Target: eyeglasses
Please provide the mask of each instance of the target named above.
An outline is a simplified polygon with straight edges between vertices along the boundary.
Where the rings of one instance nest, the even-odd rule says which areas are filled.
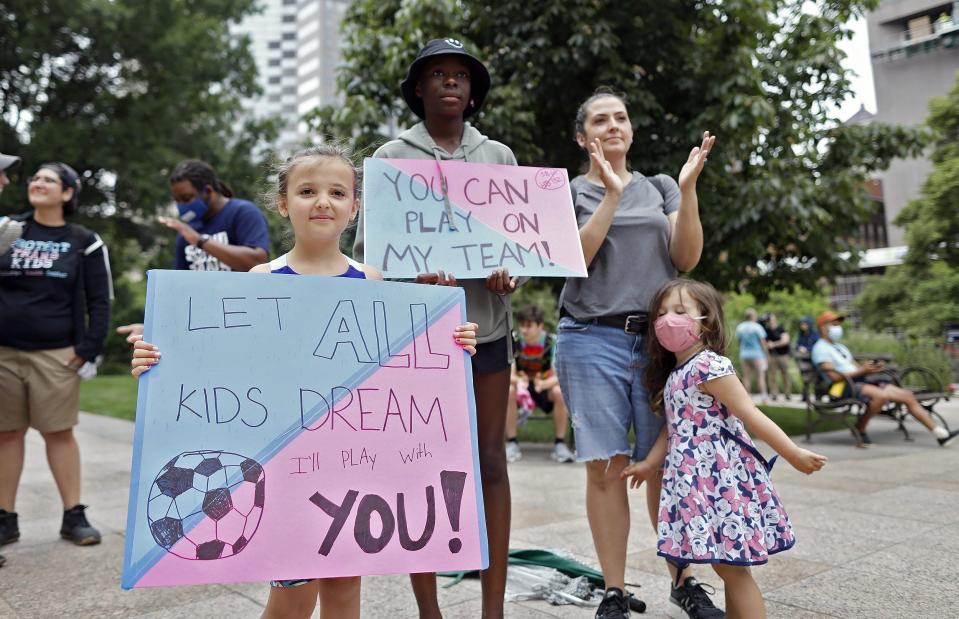
[[[443,71],[438,69],[434,69],[429,76],[435,79],[444,80],[450,77],[460,81],[469,81],[470,79],[469,72],[461,70],[449,73]]]
[[[34,175],[29,178],[29,183],[33,183],[36,182],[48,185],[58,184],[62,184],[59,178],[47,176]]]

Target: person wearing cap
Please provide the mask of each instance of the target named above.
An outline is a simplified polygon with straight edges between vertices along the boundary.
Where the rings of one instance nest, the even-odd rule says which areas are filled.
[[[479,454],[490,558],[489,568],[482,573],[483,617],[499,617],[503,615],[510,522],[510,494],[504,445],[505,423],[510,383],[511,349],[511,311],[510,296],[519,282],[504,269],[496,269],[485,279],[459,281],[465,292],[468,321],[479,324],[477,352],[472,361],[477,419]],[[418,53],[401,85],[402,96],[412,112],[422,120],[379,148],[372,156],[380,158],[426,159],[439,162],[453,160],[483,163],[516,165],[515,156],[508,147],[485,136],[467,121],[481,109],[491,85],[489,72],[482,62],[468,52],[459,40],[448,38],[430,40]],[[421,617],[439,617],[440,613],[436,597],[435,574],[418,574],[411,578]],[[353,253],[356,260],[364,261],[364,218],[361,210]],[[456,280],[440,272],[420,275],[417,282],[456,285]]]
[[[7,252],[22,232],[22,223],[5,216],[0,216],[0,255]],[[19,157],[0,153],[0,194],[6,186],[10,184],[10,180],[7,174],[7,170],[15,166],[19,161]],[[1,556],[0,558],[0,566],[3,562]]]
[[[107,252],[102,240],[92,231],[66,221],[76,211],[81,184],[77,173],[65,163],[44,163],[28,181],[28,199],[34,210],[17,218],[24,222],[23,236],[0,259],[0,403],[0,516],[0,545],[17,541],[20,535],[15,505],[18,483],[24,465],[25,435],[30,426],[40,432],[45,442],[48,462],[64,505],[60,536],[79,545],[99,544],[100,534],[88,521],[81,503],[80,452],[72,430],[78,421],[80,377],[91,374],[105,341],[109,320],[112,285]]]
[[[824,311],[817,318],[816,322],[821,337],[812,348],[812,362],[830,386],[829,392],[832,397],[854,397],[866,404],[866,410],[857,423],[854,433],[859,447],[869,447],[873,442],[865,431],[869,422],[887,403],[891,402],[904,405],[910,413],[933,434],[940,446],[949,446],[959,434],[959,430],[951,432],[936,424],[927,411],[921,406],[912,392],[892,384],[882,378],[884,363],[873,361],[857,364],[848,348],[841,341],[844,335],[843,326],[844,316],[833,311]]]

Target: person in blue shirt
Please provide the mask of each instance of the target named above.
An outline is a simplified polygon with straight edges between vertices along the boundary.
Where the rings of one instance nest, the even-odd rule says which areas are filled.
[[[912,392],[892,384],[882,378],[883,362],[869,361],[861,365],[857,364],[848,348],[840,343],[844,335],[842,323],[846,317],[831,311],[826,311],[819,315],[816,322],[821,336],[812,349],[812,362],[829,384],[845,383],[845,388],[836,395],[830,388],[830,393],[836,397],[855,397],[866,404],[866,409],[856,425],[854,434],[859,448],[872,446],[872,441],[865,431],[868,423],[887,403],[892,402],[905,405],[908,411],[933,434],[939,444],[944,447],[952,443],[959,434],[959,430],[950,432],[945,428],[936,424],[927,411],[921,406]]]
[[[813,320],[811,316],[803,316],[800,320],[798,330],[796,349],[797,353],[804,354],[810,354],[814,345],[819,340],[819,333],[813,326]]]
[[[267,262],[269,258],[269,236],[266,218],[254,203],[234,197],[232,188],[219,177],[211,164],[198,160],[185,160],[177,165],[170,177],[170,191],[176,202],[179,218],[160,217],[159,221],[176,232],[173,268],[179,270],[212,271],[248,271],[256,265]],[[143,334],[143,324],[135,323],[118,327],[116,332],[130,336]]]
[[[757,380],[761,399],[763,403],[767,403],[768,399],[765,375],[767,368],[767,351],[766,330],[757,322],[757,313],[755,309],[750,308],[745,311],[745,320],[736,327],[735,335],[739,344],[741,365],[743,374],[743,381],[748,391],[752,393],[753,377]]]

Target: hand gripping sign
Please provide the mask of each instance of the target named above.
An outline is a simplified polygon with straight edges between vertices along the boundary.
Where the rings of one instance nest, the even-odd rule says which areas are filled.
[[[325,277],[153,270],[149,273],[144,338],[160,347],[164,359],[140,379],[122,584],[124,588],[486,568],[488,561],[478,463],[470,358],[452,339],[454,327],[466,321],[462,289]]]
[[[586,270],[566,170],[559,169],[448,161],[367,158],[364,163],[364,238],[365,260],[380,269],[387,278],[411,278],[418,274],[443,270],[461,279],[484,278],[494,269],[505,268],[513,275],[565,277],[586,277]]]

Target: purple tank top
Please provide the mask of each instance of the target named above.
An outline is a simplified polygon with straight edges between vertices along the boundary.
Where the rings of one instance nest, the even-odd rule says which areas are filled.
[[[289,266],[287,259],[287,253],[269,262],[271,273],[279,274],[300,275],[296,272]],[[348,267],[346,271],[334,277],[340,277],[360,279],[366,279],[366,274],[362,271],[360,264],[347,257]]]

